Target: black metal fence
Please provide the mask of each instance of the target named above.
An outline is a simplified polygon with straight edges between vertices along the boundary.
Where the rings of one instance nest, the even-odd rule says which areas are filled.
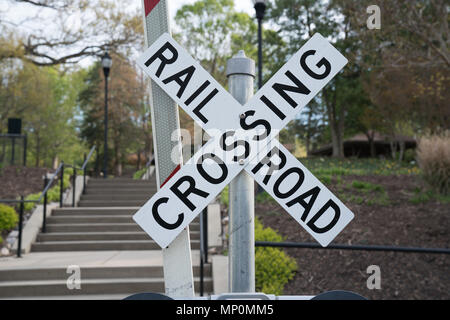
[[[28,142],[27,135],[15,134],[0,134],[0,164],[7,164],[14,165],[18,163],[18,161],[22,160],[22,165],[26,167],[27,157],[27,144]],[[18,144],[21,140],[22,144]]]
[[[410,247],[393,246],[385,245],[353,245],[333,244],[326,247],[322,247],[321,245],[313,243],[285,242],[272,242],[256,241],[255,244],[256,247],[267,247],[290,248],[317,249],[338,250],[343,250],[376,251],[401,252],[414,253],[442,254],[450,254],[450,249],[444,248],[432,248]]]
[[[18,199],[0,199],[0,203],[15,204],[19,204],[18,244],[17,249],[17,257],[21,257],[22,245],[23,220],[24,210],[24,203],[41,203],[43,200],[43,213],[42,232],[46,233],[46,220],[48,199],[47,194],[53,183],[58,176],[60,177],[60,188],[59,203],[60,207],[63,207],[63,203],[64,187],[63,189],[64,171],[65,167],[73,168],[72,183],[72,207],[75,207],[75,198],[76,182],[77,170],[83,171],[83,194],[86,186],[86,179],[87,165],[92,155],[95,150],[95,146],[91,148],[88,156],[84,155],[84,161],[81,169],[73,165],[69,165],[62,162],[61,163],[53,174],[49,180],[47,175],[44,176],[44,188],[38,200],[25,200],[23,195]]]

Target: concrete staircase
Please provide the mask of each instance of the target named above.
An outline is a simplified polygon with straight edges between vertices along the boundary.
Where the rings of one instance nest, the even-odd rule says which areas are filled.
[[[54,209],[47,221],[46,233],[41,232],[32,246],[32,252],[24,257],[22,262],[10,262],[6,268],[0,262],[0,298],[22,298],[77,299],[122,298],[138,292],[164,292],[164,285],[161,249],[132,219],[132,215],[157,191],[155,182],[119,178],[115,179],[90,179],[77,207],[72,207]],[[199,257],[200,237],[198,220],[190,224],[191,246],[193,253],[194,274],[196,293],[199,287]],[[79,266],[81,273],[81,290],[68,290],[67,279],[72,275],[66,272],[69,265]],[[211,265],[206,265],[205,270],[205,292],[212,292]]]

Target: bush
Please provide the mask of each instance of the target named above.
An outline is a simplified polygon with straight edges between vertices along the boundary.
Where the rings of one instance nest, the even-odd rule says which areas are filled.
[[[138,180],[140,180],[146,172],[147,170],[147,168],[143,168],[143,169],[136,171],[133,176],[133,179]]]
[[[38,193],[31,194],[25,197],[25,200],[32,201],[37,201],[39,198],[41,194],[40,192]],[[24,210],[26,211],[30,211],[35,207],[37,203],[35,202],[25,202],[24,205]],[[42,204],[43,200],[43,198],[41,201]]]
[[[257,247],[255,250],[255,274],[256,288],[257,292],[263,292],[267,294],[274,294],[279,295],[283,293],[284,286],[286,285],[289,280],[293,279],[295,272],[297,269],[297,264],[295,260],[287,255],[282,249],[267,247]],[[267,241],[278,242],[283,241],[283,237],[271,228],[264,228],[262,224],[256,218],[255,223],[255,241]]]
[[[51,188],[50,188],[47,193],[47,198],[48,202],[59,202],[60,198],[60,188],[59,186],[55,186]]]
[[[444,133],[422,137],[419,141],[417,152],[417,158],[424,180],[435,190],[442,194],[449,194],[450,190],[450,131],[445,131]]]
[[[0,231],[3,230],[10,230],[14,228],[17,225],[18,221],[18,216],[14,208],[11,207],[3,204],[0,204]]]

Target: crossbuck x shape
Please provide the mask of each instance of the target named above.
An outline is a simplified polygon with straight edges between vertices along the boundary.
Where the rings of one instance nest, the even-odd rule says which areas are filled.
[[[327,246],[353,218],[354,214],[316,178],[285,148],[275,139],[276,135],[348,62],[321,34],[315,34],[243,107],[168,34],[163,34],[138,59],[138,65],[212,137],[154,196],[143,205],[133,218],[162,248],[167,247],[177,236],[218,194],[241,170],[245,170],[301,225],[323,246]]]

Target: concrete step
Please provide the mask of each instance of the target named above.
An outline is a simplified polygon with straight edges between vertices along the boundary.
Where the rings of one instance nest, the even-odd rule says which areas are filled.
[[[81,279],[81,290],[69,290],[67,287],[67,280],[51,280],[29,281],[14,281],[0,282],[0,297],[27,297],[50,296],[59,296],[66,295],[68,296],[96,294],[109,294],[135,293],[142,292],[164,292],[164,279],[161,277],[156,278],[147,278],[91,279]],[[205,279],[205,291],[212,292],[212,280],[210,276]],[[195,277],[194,282],[195,289],[198,293],[200,283],[199,278]]]
[[[124,194],[107,194],[109,193],[101,194],[86,194],[81,196],[81,201],[88,200],[105,200],[103,201],[110,200],[147,200],[151,198],[154,194],[155,193],[148,192],[146,193]]]
[[[72,233],[40,233],[37,238],[37,242],[72,241],[99,241],[122,240],[148,240],[150,239],[149,235],[144,232],[92,232]],[[190,238],[198,240],[200,236],[198,231],[190,231]]]
[[[85,191],[84,195],[91,195],[95,194],[102,195],[108,194],[117,195],[123,195],[144,194],[153,194],[157,192],[157,188],[135,188],[131,189],[123,188],[105,188],[100,187],[96,188],[86,188]]]
[[[78,204],[78,207],[111,207],[109,206],[118,207],[124,207],[139,206],[143,206],[148,199],[144,200],[111,200],[107,201],[103,200],[80,200]]]
[[[147,180],[138,179],[128,178],[115,178],[111,179],[97,178],[90,178],[89,181],[89,183],[108,183],[127,182],[136,183],[149,184],[153,183],[153,185],[156,181],[155,179]]]
[[[108,250],[159,250],[161,249],[157,243],[152,240],[122,240],[100,241],[58,241],[38,242],[33,244],[31,250],[34,252],[65,251],[85,251]],[[191,249],[200,249],[199,240],[191,239]]]
[[[55,232],[59,233],[68,232],[74,232],[78,233],[83,232],[125,232],[129,231],[134,232],[140,232],[143,230],[137,224],[133,222],[134,223],[101,223],[79,224],[48,224],[46,228],[48,233],[52,233]],[[192,223],[189,225],[190,231],[199,231],[199,223]]]
[[[126,182],[114,182],[110,183],[98,182],[93,182],[89,181],[87,185],[88,188],[101,188],[99,187],[105,188],[124,187],[132,189],[135,187],[139,189],[143,188],[147,188],[149,189],[153,188],[156,189],[156,185],[155,183],[151,183],[145,182],[146,183]]]
[[[56,217],[63,216],[104,216],[102,215],[110,216],[117,215],[121,216],[130,215],[134,215],[141,207],[131,207],[127,208],[123,207],[115,208],[116,207],[104,208],[100,207],[96,208],[76,207],[74,208],[61,208],[53,209],[52,216]]]
[[[135,223],[132,219],[132,215],[123,215],[125,216],[118,215],[114,215],[110,216],[102,215],[98,216],[92,215],[88,216],[87,215],[83,216],[52,216],[47,219],[48,224],[70,224],[75,223],[73,224],[89,223],[87,224],[94,223]]]
[[[86,215],[78,216],[74,215],[68,216],[50,216],[47,220],[48,225],[53,225],[62,224],[66,225],[73,224],[136,224],[132,218],[132,215],[101,215],[97,216],[92,214],[93,215]],[[198,224],[198,220],[192,220],[191,225]]]
[[[80,270],[82,279],[103,279],[126,278],[138,278],[163,277],[163,267],[159,265],[155,266],[134,266],[104,267],[99,266],[93,267],[81,267]],[[53,268],[30,268],[12,269],[0,270],[0,282],[11,281],[24,281],[47,280],[67,280],[69,275],[67,272],[67,267],[57,267]],[[212,269],[210,264],[204,264],[204,274],[207,278],[211,276]],[[193,265],[193,272],[194,276],[200,276],[200,269],[199,265]]]

